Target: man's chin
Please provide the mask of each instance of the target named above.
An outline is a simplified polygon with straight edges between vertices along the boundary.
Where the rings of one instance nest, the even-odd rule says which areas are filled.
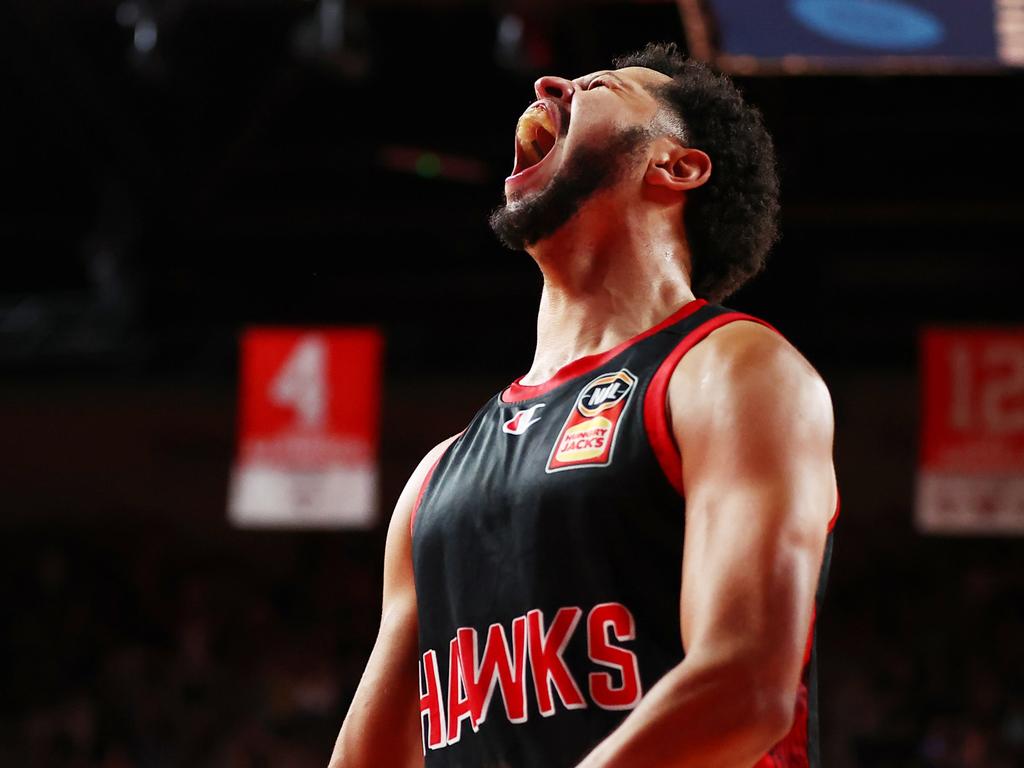
[[[522,209],[529,203],[520,199],[509,201],[495,209],[490,215],[489,222],[492,230],[498,239],[505,247],[517,251],[524,250],[533,243],[528,238],[527,226],[523,220]]]
[[[606,146],[578,148],[574,153],[563,160],[557,176],[553,176],[542,188],[535,190],[526,185],[520,190],[506,189],[506,203],[493,211],[489,218],[489,222],[498,239],[512,250],[523,250],[553,235],[567,223],[594,194],[616,182],[632,153],[641,147],[646,130],[637,128],[624,131],[612,139]]]
[[[489,220],[492,229],[500,241],[511,250],[523,250],[553,235],[572,218],[590,195],[593,190],[577,188],[572,179],[556,178],[540,190],[524,192],[521,196],[512,199],[493,211]]]

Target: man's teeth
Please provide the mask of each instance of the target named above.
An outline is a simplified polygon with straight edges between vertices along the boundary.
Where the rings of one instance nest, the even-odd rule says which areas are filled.
[[[517,126],[516,135],[526,160],[532,165],[541,161],[546,155],[545,144],[553,139],[556,133],[554,123],[549,113],[541,108],[532,108],[520,120]],[[541,137],[548,141],[542,144]]]
[[[544,130],[554,136],[556,132],[555,125],[552,116],[546,109],[540,108],[536,108],[530,111],[530,117],[535,122]]]
[[[525,148],[530,146],[536,139],[536,134],[537,126],[530,118],[524,118],[518,123],[516,131],[516,137],[520,144]]]

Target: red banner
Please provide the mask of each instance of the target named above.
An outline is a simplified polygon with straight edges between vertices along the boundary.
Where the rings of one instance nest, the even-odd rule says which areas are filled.
[[[950,330],[930,329],[922,336],[923,421],[916,515],[919,528],[931,532],[1024,533],[1024,328],[1005,329]]]
[[[377,521],[377,455],[379,432],[382,338],[375,329],[289,329],[253,328],[243,335],[241,351],[239,438],[229,506],[230,518],[239,525],[366,527]]]

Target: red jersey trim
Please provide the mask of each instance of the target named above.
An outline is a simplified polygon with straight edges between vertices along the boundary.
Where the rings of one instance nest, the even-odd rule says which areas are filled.
[[[808,727],[810,714],[808,689],[805,681],[801,680],[795,695],[793,725],[788,734],[755,764],[754,768],[785,768],[809,765],[808,753],[809,743]]]
[[[737,312],[730,312],[713,318],[699,326],[686,336],[665,359],[657,369],[646,392],[643,408],[644,426],[652,449],[666,477],[680,495],[684,495],[681,455],[673,436],[668,417],[668,387],[671,377],[679,362],[686,353],[716,329],[733,322],[743,320],[757,323],[777,332],[775,328],[768,323],[752,316]]]
[[[569,363],[560,369],[548,381],[535,385],[521,385],[522,376],[501,393],[501,402],[513,403],[541,396],[558,386],[572,379],[585,374],[601,366],[631,346],[678,322],[707,304],[705,299],[693,299],[664,320],[652,327],[604,352],[580,358]]]

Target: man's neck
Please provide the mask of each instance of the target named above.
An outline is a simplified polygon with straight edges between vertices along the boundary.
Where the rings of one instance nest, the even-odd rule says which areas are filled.
[[[533,364],[521,382],[529,386],[547,381],[561,368],[576,359],[603,352],[657,324],[694,297],[689,286],[689,253],[681,228],[681,215],[677,215],[591,216],[589,222],[578,216],[553,236],[529,249],[544,274],[544,285],[538,313],[537,344]]]

